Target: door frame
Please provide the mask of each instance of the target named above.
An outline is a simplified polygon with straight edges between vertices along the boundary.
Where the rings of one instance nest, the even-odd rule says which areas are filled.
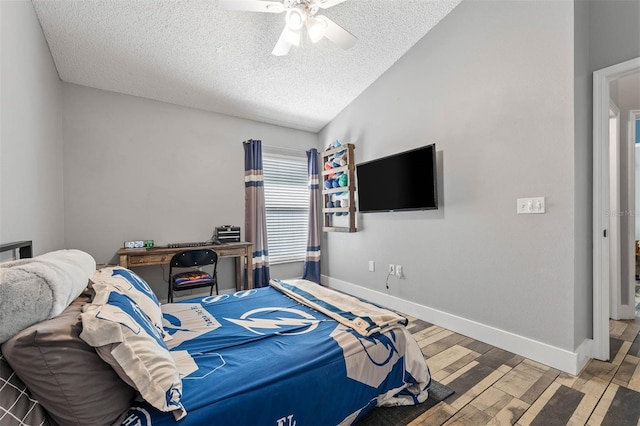
[[[629,128],[627,132],[629,145],[630,157],[629,174],[631,182],[629,186],[630,198],[633,202],[632,208],[633,210],[633,219],[630,228],[631,228],[632,236],[630,243],[632,246],[629,258],[630,266],[630,279],[633,284],[631,293],[629,294],[631,309],[631,318],[636,316],[635,304],[636,262],[637,263],[635,246],[636,234],[637,231],[636,224],[637,219],[640,212],[636,207],[638,203],[638,197],[636,197],[636,181],[640,176],[636,176],[636,151],[640,148],[640,144],[635,144],[636,134],[636,120],[640,120],[640,109],[629,110]]]
[[[610,98],[609,84],[612,80],[640,71],[640,57],[593,72],[593,79],[593,334],[592,357],[603,360],[609,360],[609,306],[610,298],[608,274],[609,270],[609,261],[608,240],[605,234],[608,230],[608,210],[609,204],[608,195],[609,187],[608,140],[609,102]]]
[[[638,178],[636,175],[636,157],[635,130],[635,119],[640,119],[640,109],[629,110],[627,134],[627,140],[623,142],[627,144],[628,154],[628,195],[630,212],[629,231],[631,236],[628,242],[628,254],[627,258],[622,260],[627,262],[628,266],[628,286],[623,290],[628,291],[628,304],[622,306],[622,310],[621,314],[623,319],[634,319],[636,315],[635,303],[636,263],[635,241],[636,239],[636,220],[638,216],[638,212],[636,208],[637,201],[636,192],[636,182]]]
[[[608,164],[609,168],[608,174],[609,178],[609,204],[605,212],[607,212],[609,229],[608,233],[609,259],[609,317],[613,319],[620,319],[620,314],[621,294],[620,290],[622,281],[621,270],[621,262],[615,259],[621,260],[623,254],[620,243],[621,233],[621,217],[622,213],[620,201],[621,197],[620,190],[620,161],[622,148],[622,144],[620,138],[620,110],[611,98],[609,102],[608,138],[609,158]],[[616,120],[616,124],[615,135],[612,135],[611,122],[612,118]]]

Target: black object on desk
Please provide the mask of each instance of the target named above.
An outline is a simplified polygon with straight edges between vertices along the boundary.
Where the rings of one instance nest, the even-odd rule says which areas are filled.
[[[188,242],[186,243],[173,243],[167,244],[168,249],[169,248],[181,248],[198,247],[207,246],[211,245],[211,242]]]
[[[241,231],[239,226],[223,225],[225,226],[216,227],[214,237],[215,235],[215,240],[219,244],[238,242],[240,242],[240,235]]]

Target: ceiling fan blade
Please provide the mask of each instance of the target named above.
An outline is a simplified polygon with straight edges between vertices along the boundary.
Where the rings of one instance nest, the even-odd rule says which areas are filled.
[[[299,46],[300,40],[300,31],[294,31],[285,26],[272,52],[273,55],[278,56],[284,56],[288,54],[291,46]]]
[[[284,5],[280,2],[275,1],[253,0],[219,0],[219,4],[222,9],[244,11],[262,12],[273,13],[282,13],[285,9]]]
[[[321,8],[324,9],[337,5],[346,1],[347,0],[318,0],[316,4]]]
[[[325,37],[340,47],[346,50],[354,46],[357,42],[357,38],[346,30],[328,18],[324,16],[316,16],[316,19],[321,20],[326,24],[326,29],[324,34],[324,38]]]
[[[280,38],[274,47],[273,52],[272,50],[272,55],[277,56],[285,56],[288,54],[292,44],[288,43],[285,39]]]

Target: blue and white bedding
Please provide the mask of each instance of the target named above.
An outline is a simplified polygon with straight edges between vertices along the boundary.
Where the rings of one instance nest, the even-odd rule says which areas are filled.
[[[365,336],[327,316],[290,298],[272,287],[263,288],[163,305],[163,326],[173,339],[166,342],[177,365],[182,379],[182,402],[189,414],[177,423],[171,413],[161,412],[144,402],[136,403],[129,411],[122,425],[272,425],[277,426],[330,425],[350,425],[376,405],[402,405],[415,404],[426,400],[430,377],[422,352],[409,332],[402,326],[389,327],[386,331]]]

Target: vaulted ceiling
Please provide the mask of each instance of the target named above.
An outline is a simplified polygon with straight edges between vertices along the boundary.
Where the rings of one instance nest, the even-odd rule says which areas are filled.
[[[359,38],[356,45],[347,51],[324,39],[314,44],[304,35],[299,47],[293,47],[287,56],[273,56],[271,52],[285,24],[285,14],[234,11],[221,8],[217,0],[32,0],[62,81],[315,132],[321,129],[391,66],[456,6],[462,0],[350,0],[320,12]]]

